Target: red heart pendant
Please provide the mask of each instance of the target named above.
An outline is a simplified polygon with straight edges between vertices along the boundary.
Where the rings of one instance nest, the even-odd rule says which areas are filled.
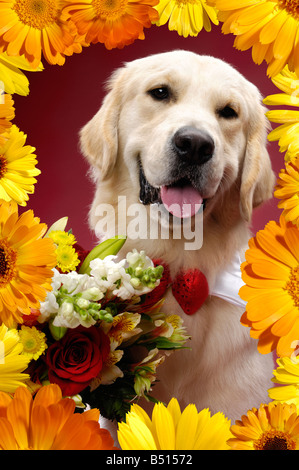
[[[200,270],[196,269],[191,269],[185,272],[180,272],[176,277],[172,285],[172,291],[175,298],[183,310],[187,315],[192,315],[198,311],[203,304],[207,298],[209,294],[209,289],[207,280],[204,274]]]

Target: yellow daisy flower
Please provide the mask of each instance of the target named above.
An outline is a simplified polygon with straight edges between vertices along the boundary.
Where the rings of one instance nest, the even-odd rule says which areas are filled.
[[[41,63],[36,69],[31,68],[24,56],[20,57],[10,57],[5,53],[0,53],[0,75],[4,91],[7,93],[12,94],[16,93],[20,95],[24,96],[28,95],[29,91],[29,81],[25,74],[21,70],[30,71],[40,71],[44,69]]]
[[[217,413],[211,416],[208,408],[198,412],[194,404],[190,404],[181,412],[179,404],[174,397],[169,403],[167,407],[161,403],[155,404],[152,415],[152,420],[140,406],[133,404],[126,416],[126,422],[119,423],[118,432],[118,439],[122,450],[228,450],[227,440],[232,437],[230,430],[230,421],[221,413]]]
[[[10,121],[15,118],[15,113],[14,102],[9,94],[3,94],[1,89],[0,91],[0,145],[4,142],[5,142],[5,138],[1,135],[2,134],[11,128],[12,124]]]
[[[62,244],[63,245],[73,245],[76,243],[76,239],[74,235],[71,233],[66,232],[62,230],[52,230],[47,236],[52,239],[55,244],[58,245]]]
[[[267,105],[295,107],[295,109],[288,109],[271,110],[266,113],[266,115],[271,122],[282,124],[278,126],[268,134],[268,141],[278,141],[280,148],[280,152],[285,152],[285,161],[292,161],[299,153],[299,110],[295,110],[299,107],[299,79],[296,74],[285,67],[281,73],[272,78],[273,83],[283,92],[267,96],[262,102]]]
[[[236,424],[231,427],[231,431],[234,437],[228,440],[229,446],[234,450],[299,450],[299,416],[295,405],[276,403],[272,402],[267,405],[263,404],[258,409],[254,408],[241,417],[241,420],[236,421]]]
[[[33,68],[39,66],[42,53],[45,59],[51,64],[63,65],[65,61],[64,51],[74,43],[74,37],[76,32],[72,24],[61,19],[61,11],[64,5],[64,0],[0,0],[0,52],[6,52],[10,56],[19,56],[23,55]]]
[[[56,266],[55,246],[50,238],[42,238],[47,228],[45,224],[40,223],[31,210],[24,212],[19,217],[16,203],[8,203],[1,200],[0,209],[0,321],[9,327],[13,326],[14,322],[23,323],[22,315],[30,315],[32,309],[38,309],[41,301],[45,299],[48,291],[52,289],[51,282],[53,274],[52,269]]]
[[[78,265],[79,265],[80,261],[77,253],[73,247],[68,245],[59,245],[56,249],[55,254],[56,252],[57,262],[57,267],[63,272],[69,272],[75,270]]]
[[[111,450],[115,449],[111,435],[107,430],[101,428],[98,422],[99,416],[99,410],[91,409],[81,414],[75,412],[75,402],[69,398],[63,398],[60,388],[53,384],[41,387],[33,398],[30,392],[24,387],[17,389],[13,398],[4,393],[0,393],[0,407],[1,411],[0,428],[0,450]]]
[[[0,390],[3,392],[14,393],[18,387],[25,386],[25,382],[30,379],[30,375],[23,372],[29,364],[30,359],[22,354],[23,348],[17,330],[13,329],[9,330],[3,323],[0,327]]]
[[[27,202],[29,198],[28,194],[34,194],[34,185],[37,181],[35,177],[41,173],[39,169],[34,166],[37,164],[36,155],[34,154],[35,148],[25,144],[27,136],[17,128],[14,124],[9,133],[4,134],[7,138],[0,147],[0,199],[7,201],[15,200],[20,206],[26,206]]]
[[[278,208],[283,209],[282,215],[283,215],[286,221],[290,221],[299,228],[299,158],[295,158],[293,163],[286,163],[285,168],[280,171],[278,180],[277,185],[275,189],[274,196],[281,200],[278,204]]]
[[[268,390],[269,397],[273,400],[280,402],[284,402],[290,404],[294,403],[299,410],[299,358],[295,354],[291,357],[278,358],[277,361],[278,367],[273,372],[274,376],[271,380],[275,383],[284,386],[277,386],[273,387]]]
[[[19,335],[21,343],[23,346],[23,354],[27,356],[30,360],[32,359],[37,360],[44,352],[47,348],[46,339],[46,335],[42,332],[38,330],[34,327],[28,327],[23,325],[19,331]]]
[[[251,328],[251,337],[258,339],[258,348],[259,352],[266,354],[272,351],[276,348],[278,356],[282,357],[291,355],[296,347],[295,341],[299,338],[299,230],[291,223],[287,223],[282,215],[279,223],[271,221],[249,241],[249,249],[245,253],[246,260],[241,266],[242,278],[246,285],[242,286],[239,292],[240,297],[247,302],[246,311],[242,317],[241,322]]]
[[[196,37],[203,28],[207,31],[211,31],[211,22],[216,25],[220,24],[217,18],[217,12],[215,8],[208,5],[207,4],[206,0],[160,0],[159,4],[155,7],[159,14],[159,19],[154,23],[158,26],[164,25],[168,20],[168,27],[170,31],[175,30],[177,31],[179,35],[186,37],[191,36]]]
[[[267,70],[268,75],[272,77],[278,74],[288,63],[291,70],[299,72],[299,21],[298,0],[209,0],[208,3],[214,6],[219,10],[218,19],[223,23],[222,30],[224,34],[233,33],[236,37],[234,45],[238,50],[246,50],[252,48],[252,57],[255,63],[260,64],[265,60],[269,64]]]

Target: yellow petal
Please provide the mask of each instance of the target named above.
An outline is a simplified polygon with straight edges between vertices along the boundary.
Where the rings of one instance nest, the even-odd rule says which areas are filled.
[[[144,422],[135,413],[129,412],[126,416],[126,423],[123,422],[119,423],[118,432],[118,438],[120,445],[123,450],[157,450],[157,446],[152,435],[152,434]]]
[[[298,25],[297,21],[292,17],[288,16],[285,21],[276,38],[274,43],[273,52],[275,58],[278,59],[288,58],[289,54],[290,54],[294,45],[294,41],[296,36]]]
[[[289,95],[285,94],[278,94],[270,95],[263,100],[264,104],[269,105],[276,105],[280,106],[284,105],[291,106],[299,106],[299,99],[297,89],[293,88],[295,89],[293,90],[294,94]],[[295,117],[297,112],[297,117],[294,119],[298,120],[299,119],[298,115],[299,113],[298,111],[284,110],[278,110],[274,111],[268,111],[266,114],[268,117],[273,115],[273,116],[277,115],[282,112],[290,113],[290,115]],[[277,122],[281,122],[279,121],[274,121]]]
[[[258,2],[255,0],[238,0],[238,3],[234,0],[217,0],[217,9],[222,10],[232,10],[247,7],[255,4]]]
[[[131,409],[130,407],[130,412],[132,412],[138,416],[140,417],[140,418],[150,430],[152,432],[153,425],[152,427],[152,422],[148,415],[143,408],[136,404],[132,404]]]
[[[263,28],[260,33],[259,40],[262,44],[267,44],[271,43],[276,39],[283,24],[287,17],[287,13],[285,11],[281,10],[263,27]]]
[[[195,405],[189,404],[183,411],[177,426],[177,433],[176,450],[190,450],[194,449],[195,439],[198,423],[198,414]]]
[[[169,411],[162,403],[159,403],[154,406],[152,417],[153,424],[156,430],[157,437],[159,444],[159,448],[162,450],[175,450],[175,431],[174,422],[171,415]]]
[[[174,423],[175,429],[177,428],[177,425],[181,416],[181,413],[180,406],[177,399],[173,398],[172,398],[169,403],[167,407],[167,408],[171,415]]]
[[[298,400],[299,396],[299,388],[294,385],[285,385],[287,386],[269,388],[268,391],[269,396],[272,400],[276,400],[285,402],[288,400]]]
[[[247,25],[254,24],[258,23],[266,18],[269,14],[273,12],[274,8],[275,8],[272,2],[264,2],[260,3],[255,1],[255,5],[253,5],[249,8],[244,9],[244,11],[240,13],[237,22],[242,25]]]

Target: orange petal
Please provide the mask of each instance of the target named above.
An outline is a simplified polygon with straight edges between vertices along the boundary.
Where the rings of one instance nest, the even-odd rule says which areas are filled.
[[[13,425],[15,438],[18,444],[21,449],[25,449],[29,448],[29,444],[28,439],[29,433],[30,415],[32,399],[30,392],[28,391],[26,387],[19,387],[16,391],[13,399],[7,410],[7,417],[11,424]]]
[[[62,394],[61,390],[59,386],[55,384],[51,384],[40,388],[35,397],[33,406],[48,406],[59,402],[62,398]]]
[[[13,428],[9,421],[8,420],[4,418],[0,418],[0,449],[7,450],[18,450],[18,448],[14,435]]]

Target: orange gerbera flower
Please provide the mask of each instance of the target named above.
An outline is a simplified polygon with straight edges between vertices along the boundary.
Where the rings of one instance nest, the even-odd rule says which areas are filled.
[[[241,420],[236,421],[235,425],[231,426],[231,432],[235,437],[227,441],[228,445],[234,450],[299,450],[299,420],[298,411],[295,405],[270,403],[268,405],[262,404],[258,409],[254,408],[246,413],[248,414],[242,416]]]
[[[56,264],[55,247],[52,240],[48,238],[42,238],[47,229],[46,225],[40,223],[31,210],[25,212],[18,217],[17,203],[10,203],[0,200],[0,321],[10,328],[15,321],[22,324],[22,315],[30,315],[32,308],[39,308],[40,302],[46,297],[47,291],[52,290],[51,283],[53,273],[52,269]]]
[[[249,249],[246,253],[246,260],[241,266],[243,281],[247,284],[239,290],[240,297],[247,302],[246,311],[242,317],[241,322],[245,325],[251,327],[251,337],[258,339],[258,351],[267,354],[276,348],[278,356],[290,356],[298,344],[299,332],[299,230],[292,223],[288,222],[281,215],[279,223],[270,221],[263,230],[259,231],[249,242]]]
[[[39,389],[34,399],[28,389],[20,386],[16,391],[13,398],[4,392],[0,392],[0,449],[5,450],[110,450],[115,449],[112,437],[108,431],[101,428],[98,422],[100,412],[96,409],[91,409],[81,414],[75,413],[75,402],[69,398],[63,398],[60,388],[54,384],[50,384]]]
[[[61,11],[65,3],[63,0],[0,0],[0,52],[6,51],[9,56],[19,56],[24,55],[34,69],[40,64],[42,52],[48,63],[62,65],[65,61],[64,53],[69,48],[74,42],[76,30],[72,24],[62,20],[61,15]]]
[[[153,7],[158,4],[158,0],[83,0],[76,2],[72,0],[66,0],[67,6],[63,9],[64,19],[72,18],[78,30],[79,34],[84,35],[87,43],[95,43],[99,42],[104,43],[107,49],[117,48],[121,48],[132,43],[137,39],[144,39],[144,34],[143,29],[151,26],[152,22],[157,21],[159,17],[158,13]]]

